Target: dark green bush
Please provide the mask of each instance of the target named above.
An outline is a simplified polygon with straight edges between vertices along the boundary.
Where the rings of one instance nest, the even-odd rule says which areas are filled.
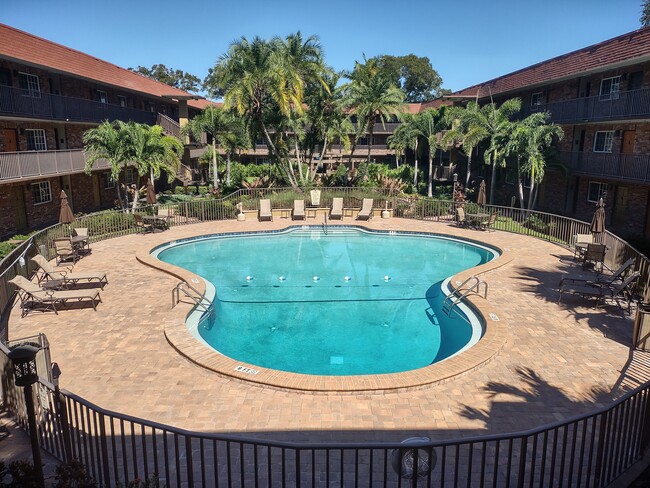
[[[539,233],[545,234],[549,234],[549,225],[539,218],[533,215],[526,218],[522,224],[522,226]]]

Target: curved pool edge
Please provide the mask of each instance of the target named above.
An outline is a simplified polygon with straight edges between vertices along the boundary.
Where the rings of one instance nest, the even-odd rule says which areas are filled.
[[[186,320],[197,306],[179,303],[167,324],[163,327],[166,340],[178,353],[198,366],[232,379],[285,389],[323,393],[379,393],[392,390],[416,388],[447,381],[457,376],[476,369],[493,359],[507,342],[508,334],[508,323],[500,318],[497,310],[486,299],[474,294],[463,301],[478,314],[485,325],[484,335],[473,347],[444,361],[411,371],[385,374],[345,376],[322,376],[293,373],[265,368],[238,361],[223,355],[201,342],[191,333],[186,324]],[[156,246],[146,254],[138,253],[135,258],[143,264],[193,284],[204,297],[206,292],[206,284],[203,278],[185,269],[160,261],[150,253],[163,246]],[[474,239],[460,238],[464,240],[492,248],[501,253],[498,257],[488,262],[452,276],[448,281],[453,289],[471,275],[480,276],[506,265],[512,261],[513,257],[510,251]],[[460,239],[452,235],[440,233],[428,233],[456,239]],[[373,231],[363,226],[354,226],[362,229]]]

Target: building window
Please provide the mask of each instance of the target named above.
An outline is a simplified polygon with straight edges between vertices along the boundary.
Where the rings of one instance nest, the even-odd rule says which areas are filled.
[[[27,149],[31,151],[43,151],[47,150],[47,146],[45,134],[45,129],[26,129],[27,143]]]
[[[104,189],[111,189],[115,188],[115,182],[112,177],[110,172],[103,172],[105,173],[101,173],[101,177]]]
[[[118,102],[120,107],[126,108],[127,106],[127,100],[125,96],[119,95],[117,96]]]
[[[621,76],[617,76],[601,80],[600,92],[600,100],[610,100],[619,98],[620,82]]]
[[[148,108],[149,112],[155,113],[156,111],[156,107],[155,103],[151,102],[148,102]]]
[[[614,131],[599,131],[595,133],[593,152],[610,153],[612,152],[612,147]]]
[[[255,163],[259,165],[267,164],[269,163],[269,159],[268,158],[260,157],[256,157],[255,159]]]
[[[38,76],[26,73],[20,72],[19,75],[19,82],[20,88],[24,90],[23,95],[32,97],[36,98],[40,98],[41,94],[40,85]]]
[[[31,184],[32,193],[34,204],[37,205],[52,202],[52,197],[51,190],[49,181],[40,182]]]
[[[97,101],[104,104],[108,104],[108,95],[106,91],[99,90],[98,89],[96,93],[97,95]]]
[[[607,183],[595,182],[591,181],[589,183],[588,196],[587,201],[597,203],[601,197],[605,199],[607,193],[608,185]]]
[[[129,167],[125,169],[125,184],[130,185],[135,183],[136,181],[135,172],[134,168]]]
[[[536,92],[531,95],[531,99],[530,106],[533,107],[544,105],[545,103],[544,93],[542,92]]]

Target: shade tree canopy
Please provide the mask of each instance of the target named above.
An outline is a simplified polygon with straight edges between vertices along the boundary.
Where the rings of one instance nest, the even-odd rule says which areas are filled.
[[[416,103],[424,102],[435,98],[448,91],[441,88],[443,80],[436,70],[434,70],[428,57],[419,57],[413,54],[403,56],[382,55],[374,58],[383,75],[395,85],[401,89],[405,94],[407,102]]]
[[[184,71],[167,67],[163,64],[155,64],[150,68],[139,66],[136,68],[128,68],[129,70],[140,74],[173,87],[186,91],[196,92],[201,90],[201,81],[198,77]]]

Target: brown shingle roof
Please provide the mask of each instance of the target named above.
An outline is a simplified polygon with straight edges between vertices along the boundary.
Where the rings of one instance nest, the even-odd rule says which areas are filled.
[[[450,94],[454,96],[476,96],[478,90],[479,97],[483,97],[513,91],[531,85],[537,85],[585,73],[614,67],[618,64],[629,64],[636,60],[641,61],[645,58],[650,58],[650,27],[646,27],[548,60],[539,63],[485,82],[464,89]]]
[[[0,23],[0,56],[61,72],[67,73],[109,85],[117,86],[125,89],[160,97],[164,95],[187,95],[188,93],[81,52],[41,38]]]

